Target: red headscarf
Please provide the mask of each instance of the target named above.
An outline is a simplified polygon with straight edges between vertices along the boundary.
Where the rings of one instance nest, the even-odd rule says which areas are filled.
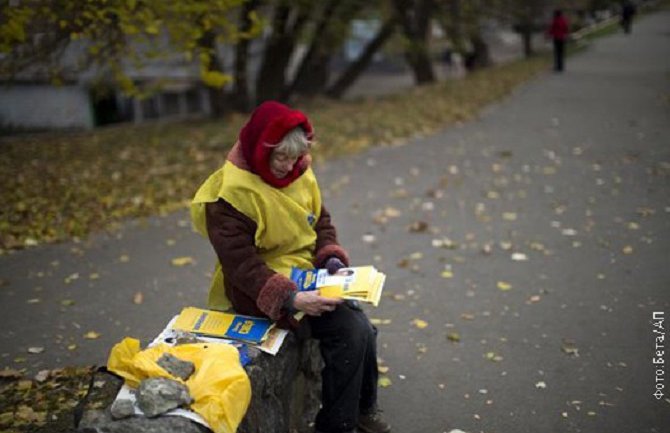
[[[270,170],[270,157],[275,147],[289,131],[299,126],[303,128],[308,140],[313,139],[313,129],[307,117],[300,111],[291,109],[287,106],[274,101],[266,101],[256,108],[247,122],[240,132],[239,139],[243,155],[250,167],[252,172],[259,175],[266,183],[278,188],[282,188],[290,184],[304,172],[303,155],[296,161],[291,172],[281,179],[275,177]]]

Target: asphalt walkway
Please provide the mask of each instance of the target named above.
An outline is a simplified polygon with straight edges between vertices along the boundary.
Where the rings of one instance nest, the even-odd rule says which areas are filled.
[[[546,73],[488,110],[476,121],[391,148],[381,148],[316,167],[325,197],[343,242],[357,264],[373,263],[389,275],[381,307],[368,311],[380,323],[379,352],[392,384],[380,390],[380,402],[396,433],[452,431],[516,433],[589,432],[667,432],[670,425],[669,394],[658,400],[653,395],[658,380],[670,389],[667,348],[660,370],[651,363],[655,354],[654,311],[670,319],[670,31],[670,10],[639,19],[631,36],[617,34],[597,41],[587,50],[568,59],[565,74]],[[72,364],[104,363],[109,348],[127,335],[149,341],[185,305],[203,306],[213,259],[209,245],[192,232],[186,211],[164,217],[130,222],[114,235],[98,234],[83,242],[43,246],[0,257],[0,367],[25,368],[30,372]],[[194,263],[175,267],[172,259],[190,257]]]

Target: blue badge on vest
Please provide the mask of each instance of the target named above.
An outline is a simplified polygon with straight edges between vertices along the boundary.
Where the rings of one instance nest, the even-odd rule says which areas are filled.
[[[315,215],[312,213],[310,213],[307,217],[308,222],[311,227],[314,223],[316,219]]]

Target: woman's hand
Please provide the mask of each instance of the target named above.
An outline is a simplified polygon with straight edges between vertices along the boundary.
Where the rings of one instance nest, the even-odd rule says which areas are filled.
[[[338,299],[328,298],[320,296],[318,291],[302,291],[297,293],[296,294],[293,303],[294,308],[311,316],[319,316],[323,313],[332,311],[344,300]]]

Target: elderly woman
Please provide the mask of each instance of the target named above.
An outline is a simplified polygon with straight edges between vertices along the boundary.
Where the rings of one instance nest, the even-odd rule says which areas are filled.
[[[332,273],[349,264],[347,252],[339,245],[330,215],[322,204],[320,191],[310,164],[309,152],[314,129],[303,113],[276,102],[266,102],[257,107],[240,133],[238,141],[231,150],[224,165],[201,186],[193,200],[192,215],[196,228],[209,239],[218,257],[218,261],[209,295],[209,308],[224,310],[232,306],[237,313],[268,317],[286,327],[296,327],[295,313],[303,312],[313,337],[318,339],[325,366],[322,372],[322,406],[315,420],[316,431],[330,433],[354,431],[356,427],[368,433],[387,433],[391,427],[379,418],[376,404],[377,390],[376,330],[357,305],[339,300],[322,297],[315,291],[297,291],[297,286],[289,277],[292,266],[303,269],[326,268]]]

